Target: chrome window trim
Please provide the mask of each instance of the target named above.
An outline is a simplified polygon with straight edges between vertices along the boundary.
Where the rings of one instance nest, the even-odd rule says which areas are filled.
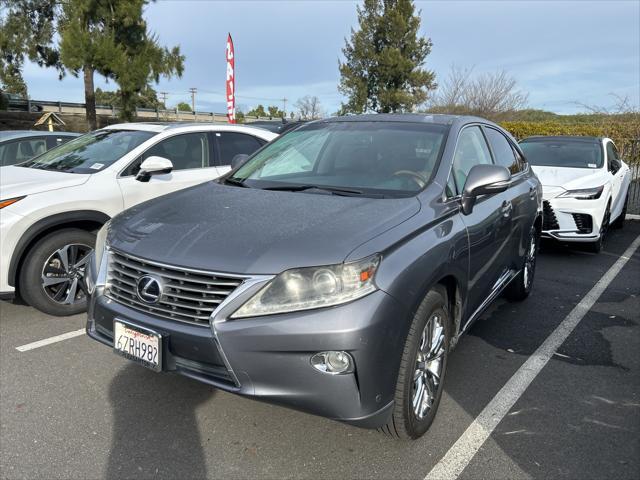
[[[445,192],[444,196],[447,200],[455,198],[461,198],[463,192],[455,192],[458,194],[453,197],[446,196],[446,187],[451,177],[455,159],[455,155],[457,150],[459,139],[463,131],[468,128],[476,126],[479,127],[483,137],[487,145],[487,148],[490,154],[492,162],[495,166],[495,161],[493,157],[493,153],[490,146],[488,141],[482,128],[485,124],[481,122],[473,122],[464,125],[458,132],[453,149],[452,160],[444,187]],[[454,184],[457,191],[459,188],[454,177]]]
[[[205,130],[194,130],[196,131],[178,132],[168,135],[156,140],[156,141],[139,154],[119,171],[116,176],[118,179],[123,178],[131,178],[136,176],[134,175],[124,175],[124,172],[148,151],[164,141],[181,135],[190,134],[206,134],[210,132],[215,133],[215,131]],[[175,172],[201,170],[207,168],[215,168],[215,165],[210,164],[206,167],[198,167],[187,169],[181,169],[175,170]],[[151,141],[161,134],[163,132],[160,132],[146,141]]]

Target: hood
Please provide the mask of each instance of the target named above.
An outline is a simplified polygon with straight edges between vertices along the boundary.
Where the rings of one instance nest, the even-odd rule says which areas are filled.
[[[421,210],[418,198],[382,199],[348,197],[300,192],[272,191],[226,186],[211,182],[155,199],[127,210],[113,219],[108,238],[111,247],[139,257],[172,265],[222,272],[242,274],[275,274],[290,268],[341,263],[356,247],[413,216]]]
[[[606,170],[602,169],[557,167],[549,166],[532,166],[533,171],[537,176],[543,186],[543,193],[546,198],[551,198],[556,196],[566,190],[570,190],[597,187],[606,183],[608,179]]]
[[[84,184],[89,178],[90,174],[76,174],[31,168],[12,166],[0,167],[0,197],[3,199],[39,193]]]

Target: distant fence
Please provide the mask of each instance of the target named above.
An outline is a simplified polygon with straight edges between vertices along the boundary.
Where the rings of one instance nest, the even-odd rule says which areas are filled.
[[[627,208],[629,213],[640,214],[640,139],[636,139],[630,143],[627,151],[624,156],[624,160],[629,162],[629,166],[631,170],[631,183],[629,187]]]
[[[135,116],[139,118],[160,121],[185,121],[208,122],[227,122],[227,118],[226,113],[220,113],[196,111],[180,111],[177,109],[162,109],[136,108],[135,112]],[[85,104],[81,103],[44,101],[36,100],[26,100],[25,105],[26,111],[32,112],[35,111],[52,112],[64,114],[85,114]],[[117,117],[120,111],[117,107],[100,105],[96,105],[96,114],[108,116]],[[250,123],[256,121],[282,121],[279,117],[275,118],[269,117],[258,117],[245,115],[244,119],[245,123]]]

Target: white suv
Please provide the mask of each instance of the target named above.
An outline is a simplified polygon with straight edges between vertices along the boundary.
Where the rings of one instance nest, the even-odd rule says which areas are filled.
[[[543,136],[527,138],[521,141],[520,145],[529,163],[543,185],[544,213],[542,236],[564,242],[582,242],[594,252],[600,252],[604,238],[610,226],[621,228],[625,219],[631,175],[629,167],[620,157],[612,140],[608,138],[572,136]]]
[[[266,130],[244,126],[205,124],[168,124],[137,123],[115,125],[89,133],[19,165],[0,167],[0,298],[11,298],[16,292],[30,305],[46,313],[57,315],[68,315],[82,312],[86,307],[84,269],[95,240],[95,233],[105,222],[118,213],[141,202],[216,178],[230,170],[232,160],[252,153],[278,135]]]

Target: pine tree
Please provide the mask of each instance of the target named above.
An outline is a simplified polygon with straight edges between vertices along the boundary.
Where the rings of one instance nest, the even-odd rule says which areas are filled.
[[[62,76],[67,71],[76,76],[82,74],[84,79],[86,116],[89,128],[96,129],[94,77],[96,73],[114,81],[118,84],[122,119],[129,120],[133,117],[139,96],[153,80],[158,83],[160,76],[182,75],[184,59],[177,46],[170,50],[159,45],[157,38],[149,33],[141,13],[151,0],[68,0],[61,2],[54,0],[2,0],[6,7],[6,14],[0,27],[0,45],[2,52],[0,59],[0,79],[5,83],[3,76],[10,77],[14,82],[22,78],[21,72],[25,57],[44,67],[56,67]]]
[[[426,58],[431,51],[432,43],[430,39],[419,36],[420,18],[416,13],[413,0],[365,0],[363,7],[357,7],[359,30],[351,29],[351,40],[345,40],[346,46],[342,49],[346,61],[338,63],[341,76],[339,91],[348,97],[348,101],[342,105],[341,113],[355,113],[376,112],[380,113],[401,112],[410,112],[426,101],[429,91],[436,89],[435,74],[424,68]]]

